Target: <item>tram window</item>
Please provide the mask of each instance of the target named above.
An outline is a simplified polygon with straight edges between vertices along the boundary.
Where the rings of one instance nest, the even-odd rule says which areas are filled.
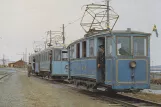
[[[44,61],[46,61],[46,53],[44,53]]]
[[[46,62],[46,51],[44,54],[45,60]]]
[[[50,57],[51,57],[50,51],[48,51],[47,55],[48,53],[48,61],[50,61]]]
[[[49,58],[48,57],[48,52],[46,52],[46,60],[47,62]]]
[[[47,53],[45,51],[45,61],[47,61]]]
[[[43,61],[45,61],[45,56],[43,52]]]
[[[89,40],[89,56],[92,57],[94,56],[94,39],[90,39],[92,40]]]
[[[54,60],[55,52],[54,54],[55,50],[53,50],[52,53],[52,60]]]
[[[67,61],[68,59],[68,52],[66,51],[62,51],[62,59],[63,61]]]
[[[55,59],[54,57],[55,61],[60,61],[61,59],[61,50],[55,50],[55,56],[54,54]]]
[[[133,44],[134,42],[134,55],[137,56],[147,56],[147,38],[145,37],[134,37],[133,42],[134,40]]]
[[[131,55],[131,48],[130,41],[130,37],[117,37],[117,55],[120,56],[127,56]]]
[[[85,40],[82,44],[82,57],[86,57],[86,42]]]
[[[41,61],[43,61],[43,54],[41,52],[41,59],[42,57]]]
[[[43,62],[44,60],[44,53],[42,54],[43,56]]]
[[[45,52],[44,54],[44,62],[45,60]]]
[[[41,55],[41,62],[42,60],[42,53]]]
[[[106,51],[107,52],[107,56],[112,56],[112,37],[107,37],[107,44],[106,42],[107,46]]]
[[[76,54],[76,58],[80,58],[80,43],[77,44]]]
[[[70,54],[71,52],[70,57],[73,58],[74,58],[74,45],[72,45],[71,48],[70,52],[71,50]]]

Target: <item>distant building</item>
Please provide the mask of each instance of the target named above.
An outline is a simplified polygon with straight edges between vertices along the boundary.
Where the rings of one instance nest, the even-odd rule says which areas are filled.
[[[21,59],[22,60],[15,61],[17,62],[9,63],[8,66],[11,67],[20,68],[25,67],[27,63],[25,62]]]

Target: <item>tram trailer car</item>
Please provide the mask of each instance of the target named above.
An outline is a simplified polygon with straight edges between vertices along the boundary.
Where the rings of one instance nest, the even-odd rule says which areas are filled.
[[[31,54],[29,57],[29,61],[31,64],[32,69],[32,73],[35,73],[35,62],[33,61],[35,57],[35,55],[38,53],[34,54]]]
[[[68,76],[68,74],[66,68],[68,64],[68,53],[67,49],[63,48],[58,48],[50,47],[52,48],[48,48],[44,50],[31,55],[29,58],[29,59],[31,63],[35,74],[45,77],[43,76],[50,76],[54,78],[60,78],[64,77],[67,78]],[[34,67],[34,63],[33,59],[35,59],[35,70]]]
[[[87,90],[89,88],[93,88],[104,87],[107,91],[111,90],[117,92],[131,92],[132,90],[139,91],[143,89],[149,89],[150,87],[150,77],[149,79],[150,73],[150,33],[139,32],[137,31],[133,31],[132,32],[130,28],[126,30],[116,31],[114,31],[110,33],[106,31],[97,31],[97,33],[93,32],[92,34],[86,34],[83,38],[76,41],[72,43],[68,46],[69,58],[69,77],[73,83],[77,85],[77,86],[81,85],[86,86]],[[97,54],[100,45],[104,45],[105,47],[105,77],[103,83],[101,82],[101,78],[104,78],[103,77],[100,70],[97,66]],[[120,52],[119,51],[121,47],[124,51],[124,53]]]

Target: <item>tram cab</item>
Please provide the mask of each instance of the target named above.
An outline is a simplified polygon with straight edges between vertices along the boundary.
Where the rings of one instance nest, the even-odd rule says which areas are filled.
[[[150,81],[149,77],[150,73],[150,34],[148,33],[133,31],[130,30],[132,29],[129,29],[125,31],[114,31],[111,33],[106,34],[105,36],[101,36],[97,38],[98,42],[98,46],[101,44],[105,45],[105,79],[104,84],[112,88],[113,89],[118,91],[133,90],[138,89],[136,90],[146,89],[150,88]],[[102,79],[103,77],[98,68],[97,75],[97,82],[99,82],[101,77]]]
[[[29,56],[29,59],[32,65],[32,68],[35,74],[40,75],[43,77],[47,77],[45,76],[52,77],[66,77],[67,79],[68,74],[67,70],[68,60],[68,52],[66,48],[62,47],[52,47],[48,48],[42,51],[36,53]]]
[[[53,78],[55,75],[55,77],[58,76],[62,77],[61,76],[67,77],[68,75],[67,69],[66,68],[68,64],[68,52],[66,48],[53,48],[52,51],[52,74]]]

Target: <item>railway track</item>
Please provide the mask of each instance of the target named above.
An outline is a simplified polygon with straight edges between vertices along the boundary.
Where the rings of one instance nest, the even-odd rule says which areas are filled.
[[[11,73],[7,73],[3,74],[0,78],[0,80],[4,78],[9,75],[11,75]]]
[[[95,92],[88,91],[84,88],[78,88],[75,86],[71,84],[67,84],[67,82],[58,81],[54,81],[54,83],[61,84],[65,85],[65,86],[69,87],[73,90],[78,91],[80,93],[85,94],[95,99],[103,101],[107,101],[111,103],[109,104],[110,106],[121,107],[161,107],[161,103],[158,103],[146,100],[141,99],[134,97],[132,97],[120,94],[109,95],[107,94],[109,93],[98,90],[97,92]],[[49,81],[47,80],[49,79],[43,79],[45,80]],[[49,80],[50,81],[52,81],[52,79]],[[36,77],[38,76],[33,76]],[[82,89],[84,90],[79,90]]]
[[[127,107],[161,107],[161,104],[159,103],[152,102],[150,101],[137,98],[133,97],[125,96],[127,95],[116,94],[116,96],[109,97],[107,98],[112,98],[110,99],[120,103],[121,104],[122,104]]]

